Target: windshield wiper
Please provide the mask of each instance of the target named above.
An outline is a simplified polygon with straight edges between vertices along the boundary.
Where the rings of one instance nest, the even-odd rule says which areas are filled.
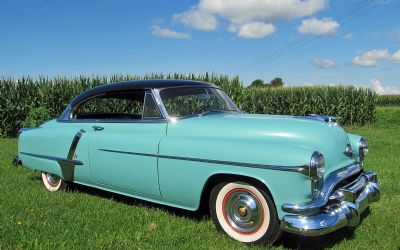
[[[203,112],[200,114],[199,115],[199,116],[203,116],[215,113],[219,113],[230,112],[236,112],[238,111],[233,109],[229,109],[227,110],[211,110]]]

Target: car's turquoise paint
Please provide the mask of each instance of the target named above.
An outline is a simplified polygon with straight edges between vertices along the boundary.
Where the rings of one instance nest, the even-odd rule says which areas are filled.
[[[326,174],[354,163],[354,159],[344,154],[348,139],[347,134],[340,126],[323,122],[307,119],[301,117],[270,115],[257,115],[251,114],[225,113],[180,120],[178,122],[169,124],[168,129],[168,139],[175,138],[193,140],[204,138],[203,142],[199,144],[196,154],[211,159],[221,159],[242,162],[263,163],[280,166],[301,165],[308,165],[313,151],[319,151],[324,155],[326,164]],[[218,140],[231,146],[213,150],[205,150],[212,146]],[[240,154],[229,153],[236,148],[240,148]],[[173,149],[169,146],[161,147],[161,151]],[[184,150],[180,154],[193,154],[193,152]],[[257,149],[263,152],[252,153]],[[187,149],[186,142],[182,145]],[[208,143],[209,139],[214,143]]]
[[[21,154],[21,152],[25,152],[66,158],[72,141],[76,133],[81,129],[87,130],[91,129],[91,124],[87,123],[70,123],[66,124],[57,122],[55,119],[44,124],[38,128],[23,132],[19,137],[18,146],[19,158],[24,162],[24,166],[34,170],[39,170],[56,174],[65,178],[59,165],[56,161],[38,158]],[[84,181],[91,181],[90,176],[87,175],[89,168],[89,157],[88,152],[90,141],[90,135],[88,134],[82,137],[76,150],[76,154],[83,165],[76,167],[74,172],[75,180]]]
[[[300,203],[312,200],[310,181],[309,177],[300,173],[276,170],[163,158],[157,158],[157,155],[186,157],[235,162],[252,163],[280,166],[301,166],[309,164],[312,153],[317,150],[325,156],[326,164],[325,176],[338,169],[355,163],[355,159],[344,154],[349,139],[355,153],[358,136],[347,134],[340,126],[302,117],[224,113],[160,122],[125,122],[121,123],[61,122],[53,120],[44,124],[39,128],[22,132],[19,138],[19,156],[24,166],[29,168],[53,173],[65,177],[60,165],[55,161],[24,155],[20,152],[26,152],[66,158],[75,134],[82,129],[86,131],[82,136],[77,146],[74,158],[84,164],[74,168],[74,182],[163,204],[194,210],[198,209],[205,182],[215,174],[232,174],[250,177],[259,180],[269,189],[276,206],[280,218],[285,214],[280,208],[283,203]],[[126,154],[102,151],[98,149],[140,153],[149,155]],[[104,130],[96,131],[91,126],[102,126]]]
[[[99,149],[111,149],[117,151],[157,154],[159,143],[161,138],[165,137],[166,133],[167,123],[95,123],[104,129],[98,131],[94,131],[90,145],[90,170],[93,180],[100,184],[112,187],[117,187],[132,192],[155,196],[160,196],[160,191],[158,183],[157,162],[157,158],[153,157],[146,157],[138,155],[127,154],[103,151]]]

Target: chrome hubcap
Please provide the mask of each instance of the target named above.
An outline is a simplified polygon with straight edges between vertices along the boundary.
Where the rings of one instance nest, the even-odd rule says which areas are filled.
[[[240,232],[245,233],[250,233],[258,229],[262,223],[263,217],[262,207],[257,198],[252,194],[243,190],[238,190],[229,194],[226,198],[224,212],[228,221],[233,228]]]
[[[56,176],[58,175],[47,173],[46,175],[46,179],[48,183],[52,186],[56,186],[58,185],[60,181],[60,177]]]

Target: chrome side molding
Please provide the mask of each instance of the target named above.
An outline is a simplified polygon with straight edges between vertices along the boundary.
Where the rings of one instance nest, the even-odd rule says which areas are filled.
[[[32,153],[26,152],[20,152],[20,154],[30,156],[37,158],[45,159],[50,160],[57,161],[59,164],[64,163],[75,165],[83,165],[82,161],[70,159],[59,157],[45,155]]]
[[[284,166],[272,165],[253,163],[239,162],[219,160],[199,158],[190,157],[176,156],[167,155],[153,154],[142,153],[129,151],[124,151],[109,149],[100,149],[98,150],[113,153],[125,154],[136,155],[147,157],[151,157],[163,159],[172,159],[176,160],[189,161],[205,163],[209,163],[223,165],[229,165],[242,167],[267,169],[280,171],[284,171],[300,173],[307,176],[309,175],[309,166],[305,165],[301,166]]]

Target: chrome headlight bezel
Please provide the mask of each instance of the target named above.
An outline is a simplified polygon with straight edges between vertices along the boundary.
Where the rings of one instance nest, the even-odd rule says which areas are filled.
[[[365,157],[368,153],[369,150],[368,141],[366,138],[362,137],[361,138],[358,143],[359,149],[359,156],[360,162],[364,162],[363,161]]]
[[[321,185],[323,178],[325,170],[325,162],[324,157],[320,152],[316,151],[312,154],[309,166],[309,176],[311,180],[311,191],[313,195],[317,195],[319,192],[319,188]]]

